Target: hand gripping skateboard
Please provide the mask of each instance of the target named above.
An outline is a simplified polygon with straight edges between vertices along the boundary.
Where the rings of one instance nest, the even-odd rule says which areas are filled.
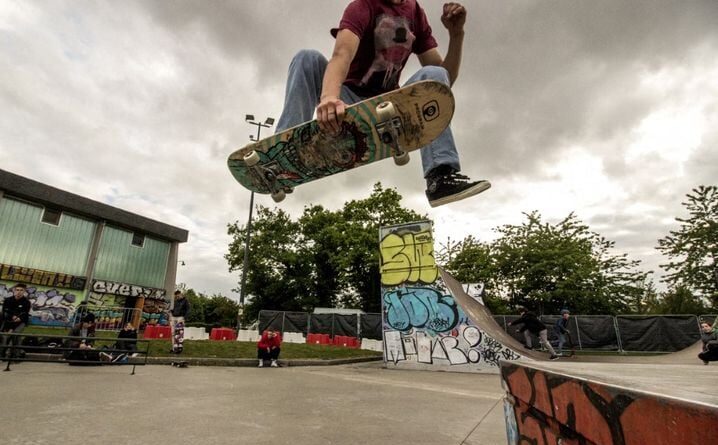
[[[348,106],[340,135],[332,136],[321,132],[315,120],[291,128],[237,150],[229,156],[228,167],[235,179],[246,188],[257,193],[270,194],[276,202],[280,202],[296,186],[390,157],[400,166],[409,162],[409,152],[427,145],[439,136],[450,123],[454,110],[454,99],[449,87],[437,81],[422,81]]]

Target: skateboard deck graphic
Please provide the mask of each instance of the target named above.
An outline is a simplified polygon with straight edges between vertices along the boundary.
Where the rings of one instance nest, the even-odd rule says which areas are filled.
[[[235,179],[246,188],[257,193],[272,194],[273,199],[278,202],[296,186],[393,156],[398,166],[408,162],[408,152],[421,148],[436,139],[450,123],[454,110],[454,99],[449,87],[436,81],[422,81],[397,90],[347,106],[341,134],[335,137],[321,132],[315,120],[291,128],[237,150],[228,157],[228,167]]]

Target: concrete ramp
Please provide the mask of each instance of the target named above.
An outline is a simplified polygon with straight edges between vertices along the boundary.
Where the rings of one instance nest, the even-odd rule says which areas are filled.
[[[506,347],[527,358],[537,361],[547,361],[550,354],[539,351],[526,349],[523,344],[507,333],[494,319],[489,309],[465,292],[462,285],[447,272],[439,267],[440,275],[447,288],[457,303],[476,326]],[[677,352],[644,356],[610,354],[612,355],[580,355],[571,357],[561,358],[559,362],[585,362],[630,363],[692,365],[703,366],[702,362],[696,358],[703,348],[700,340],[692,345]]]
[[[380,238],[384,355],[386,366],[409,369],[462,372],[498,373],[500,361],[532,360],[526,354],[541,358],[544,354],[527,350],[503,331],[487,311],[480,313],[481,304],[461,289],[461,285],[436,266],[434,259],[431,221],[422,221],[413,223],[381,228]]]
[[[448,290],[455,300],[472,322],[488,335],[516,353],[530,359],[537,360],[548,360],[549,354],[525,348],[523,344],[510,335],[497,323],[488,309],[481,303],[469,295],[465,292],[462,285],[447,272],[443,268],[439,267],[439,272],[442,279]]]

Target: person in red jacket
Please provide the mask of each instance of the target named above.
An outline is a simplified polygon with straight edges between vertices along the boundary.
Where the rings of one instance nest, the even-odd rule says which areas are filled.
[[[271,361],[271,367],[278,367],[277,360],[280,353],[281,337],[279,332],[269,329],[264,331],[258,343],[258,356],[259,362],[258,367],[263,367],[266,359]]]

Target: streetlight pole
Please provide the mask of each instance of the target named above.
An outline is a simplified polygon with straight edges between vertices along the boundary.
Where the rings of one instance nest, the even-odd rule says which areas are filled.
[[[245,298],[245,287],[249,256],[249,247],[252,225],[252,217],[254,201],[254,193],[252,190],[250,197],[249,213],[245,243],[243,265],[240,292],[240,316],[242,314]],[[266,118],[264,123],[255,121],[254,115],[246,115],[245,121],[257,127],[257,133],[256,137],[250,135],[249,137],[251,141],[260,141],[261,128],[270,128],[274,123],[274,119],[270,117]],[[238,318],[238,329],[240,321]]]

